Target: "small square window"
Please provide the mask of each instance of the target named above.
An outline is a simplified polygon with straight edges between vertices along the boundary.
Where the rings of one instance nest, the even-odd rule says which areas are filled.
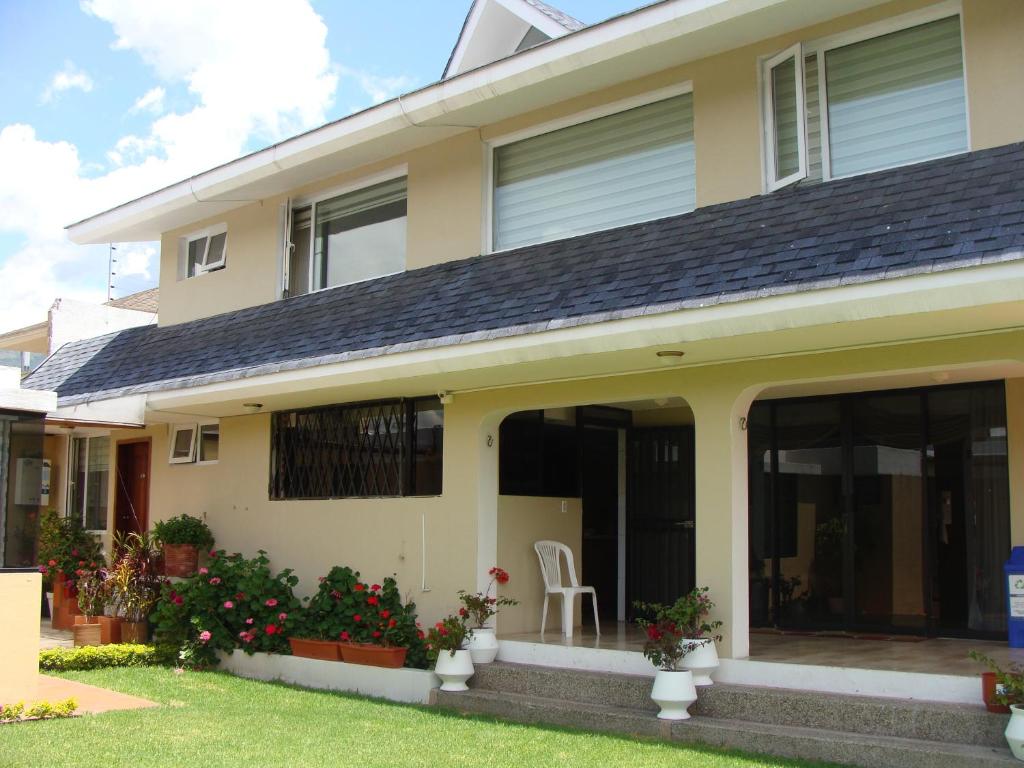
[[[188,278],[223,268],[226,261],[226,225],[220,225],[182,239],[185,245],[185,253],[184,276]]]
[[[205,424],[199,426],[198,445],[198,463],[217,463],[219,454],[219,424]]]
[[[196,441],[196,425],[176,425],[171,428],[171,433],[169,457],[169,463],[188,463],[194,461]]]

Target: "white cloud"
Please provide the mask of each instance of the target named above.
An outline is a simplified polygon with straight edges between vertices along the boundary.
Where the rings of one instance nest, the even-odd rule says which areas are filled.
[[[339,67],[341,74],[354,80],[359,87],[371,98],[373,104],[378,104],[391,99],[411,89],[415,82],[412,78],[405,75],[391,76],[381,76],[372,74],[365,71],[348,67]]]
[[[165,88],[158,86],[151,89],[141,96],[136,101],[129,111],[129,113],[149,112],[155,115],[159,115],[163,113],[164,109],[164,100],[166,95]]]
[[[54,74],[53,78],[40,97],[41,103],[51,103],[62,93],[69,90],[77,89],[87,93],[93,89],[93,81],[87,73],[77,68],[72,61],[66,60],[63,69]]]
[[[77,247],[66,240],[63,226],[244,154],[254,142],[270,142],[324,122],[337,87],[338,75],[326,47],[327,28],[306,0],[157,0],[139,4],[133,0],[84,0],[82,10],[110,23],[116,36],[114,48],[137,53],[165,84],[184,83],[196,106],[181,113],[162,113],[165,88],[159,85],[139,98],[132,109],[158,115],[147,132],[120,137],[108,153],[109,168],[102,174],[81,160],[73,143],[40,141],[31,125],[7,125],[0,134],[0,231],[24,237],[27,244],[0,263],[0,285],[18,286],[15,300],[0,302],[0,331],[40,321],[57,296],[101,302],[106,294],[107,246]],[[157,250],[153,243],[120,247],[119,276],[151,277]],[[68,88],[91,88],[91,79],[68,63],[59,82],[55,76],[52,96]],[[375,86],[382,94],[389,85],[378,82]]]

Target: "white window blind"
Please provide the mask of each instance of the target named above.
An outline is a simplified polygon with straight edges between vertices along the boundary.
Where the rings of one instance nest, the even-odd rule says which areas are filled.
[[[843,176],[926,160],[968,150],[964,80],[959,16],[938,21],[827,51],[825,55],[825,71],[828,105],[829,146],[832,176]]]
[[[803,62],[801,45],[797,44],[764,62],[764,68],[768,148],[768,169],[769,189],[779,188],[804,178],[807,174],[804,117],[805,104]]]
[[[686,212],[695,208],[695,172],[692,94],[685,94],[496,148],[494,156],[493,247],[502,250]]]

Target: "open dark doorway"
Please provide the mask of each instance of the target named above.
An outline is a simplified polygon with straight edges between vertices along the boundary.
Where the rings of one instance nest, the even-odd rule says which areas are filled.
[[[633,601],[669,604],[693,589],[695,580],[695,535],[694,428],[689,426],[633,428],[629,433],[627,459],[627,555],[626,610],[628,618],[633,618]]]
[[[617,614],[618,576],[619,506],[619,430],[592,426],[583,426],[581,430],[582,552],[582,583],[596,587],[600,615],[613,619]]]
[[[150,439],[145,439],[119,442],[117,446],[115,521],[114,534],[143,533],[148,529],[149,477],[150,473]]]

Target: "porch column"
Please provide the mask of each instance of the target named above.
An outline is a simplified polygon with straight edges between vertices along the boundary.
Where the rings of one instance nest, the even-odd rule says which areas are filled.
[[[695,429],[696,513],[696,585],[709,587],[712,600],[717,604],[713,617],[723,621],[720,655],[727,658],[746,658],[749,654],[748,522],[746,434],[740,424],[748,412],[753,397],[725,383],[703,387],[700,393],[687,392],[685,396],[694,413]]]

